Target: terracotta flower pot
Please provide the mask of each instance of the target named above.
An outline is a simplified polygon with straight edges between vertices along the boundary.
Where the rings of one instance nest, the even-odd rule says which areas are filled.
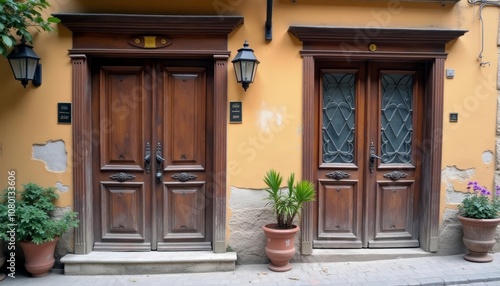
[[[270,270],[278,272],[283,272],[288,271],[293,267],[289,262],[295,253],[295,237],[300,228],[294,225],[294,228],[290,229],[275,229],[276,224],[269,224],[262,227],[263,230],[266,236],[266,242],[265,253],[272,262],[267,266]]]
[[[32,274],[33,277],[39,277],[46,276],[55,263],[54,255],[57,242],[60,238],[57,238],[51,241],[44,243],[38,245],[31,242],[23,241],[19,243],[24,254],[25,260],[25,267],[28,272]]]
[[[492,250],[496,242],[494,237],[496,232],[497,227],[500,222],[500,218],[492,219],[476,219],[463,217],[459,215],[458,217],[462,224],[464,233],[463,237],[463,241],[469,253],[464,256],[464,259],[473,262],[491,262],[494,258],[487,253]]]

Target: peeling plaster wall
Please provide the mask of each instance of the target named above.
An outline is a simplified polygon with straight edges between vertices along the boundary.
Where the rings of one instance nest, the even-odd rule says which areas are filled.
[[[447,166],[442,172],[441,178],[442,182],[446,187],[446,204],[453,203],[458,204],[464,197],[464,193],[455,191],[454,183],[458,181],[460,183],[469,182],[467,181],[471,179],[475,172],[474,168],[463,170],[459,169],[455,166]]]
[[[68,185],[65,185],[60,182],[57,182],[55,185],[55,186],[61,193],[65,193],[69,191],[69,189],[70,189]]]
[[[66,171],[67,167],[67,155],[64,142],[61,139],[56,141],[50,141],[44,144],[33,144],[33,158],[37,160],[43,161],[47,170],[53,172],[62,172]]]
[[[482,156],[482,160],[484,164],[489,164],[493,161],[494,157],[494,153],[491,151],[487,151],[483,152]]]

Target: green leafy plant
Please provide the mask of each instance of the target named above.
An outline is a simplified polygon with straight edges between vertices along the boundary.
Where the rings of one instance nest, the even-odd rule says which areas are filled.
[[[34,28],[39,31],[53,31],[51,24],[61,22],[57,17],[51,17],[43,18],[42,11],[50,6],[49,2],[46,0],[0,0],[0,52],[5,58],[7,55],[9,50],[16,44],[17,38],[21,38],[24,37],[27,42],[32,42],[32,37],[29,31],[30,28]]]
[[[490,197],[492,193],[485,187],[481,186],[476,181],[472,181],[467,184],[467,189],[469,192],[458,207],[459,209],[459,214],[464,217],[470,218],[481,219],[489,219],[498,218],[500,215],[500,186],[496,186],[496,192],[491,199]]]
[[[277,220],[277,229],[289,229],[293,227],[293,222],[296,216],[300,214],[303,204],[307,202],[314,201],[315,197],[315,187],[310,181],[302,180],[295,183],[295,177],[293,172],[289,177],[287,183],[287,189],[281,189],[281,185],[283,181],[281,174],[273,169],[271,169],[265,174],[264,181],[269,188],[267,189],[269,204],[271,204],[275,213]]]
[[[65,233],[69,228],[76,227],[79,223],[76,212],[67,212],[59,219],[54,218],[52,214],[55,208],[55,200],[60,196],[53,187],[44,188],[36,184],[31,183],[23,185],[23,191],[17,191],[18,195],[14,203],[8,200],[7,191],[2,194],[2,202],[0,205],[0,240],[9,240],[10,236],[7,231],[15,228],[15,241],[29,241],[38,244],[51,241]],[[9,208],[14,209],[11,213],[15,216],[9,216],[8,212]]]

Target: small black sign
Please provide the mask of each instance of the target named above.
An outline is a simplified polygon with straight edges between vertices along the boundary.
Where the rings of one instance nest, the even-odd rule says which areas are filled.
[[[57,109],[58,123],[59,124],[71,124],[71,116],[72,118],[71,111],[71,103],[58,103]]]
[[[242,102],[230,102],[230,123],[242,123]]]
[[[455,123],[458,122],[458,113],[450,113],[449,116],[449,122]]]

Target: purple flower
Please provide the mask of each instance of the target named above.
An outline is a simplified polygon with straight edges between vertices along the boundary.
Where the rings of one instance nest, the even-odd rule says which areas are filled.
[[[481,194],[487,196],[491,195],[491,192],[485,189],[483,189],[482,191],[481,189]]]
[[[469,190],[472,188],[476,195],[488,196],[492,194],[491,193],[486,187],[479,185],[477,181],[469,181],[467,184],[467,189]],[[496,193],[496,194],[500,196],[500,185],[499,185],[495,187]]]
[[[475,218],[486,219],[495,218],[499,217],[500,213],[500,185],[495,186],[495,190],[496,196],[490,197],[492,193],[487,187],[479,185],[476,181],[470,181],[467,185],[467,190],[473,189],[473,192],[469,192],[462,201],[462,202],[459,206],[460,213],[464,216],[470,218]]]

